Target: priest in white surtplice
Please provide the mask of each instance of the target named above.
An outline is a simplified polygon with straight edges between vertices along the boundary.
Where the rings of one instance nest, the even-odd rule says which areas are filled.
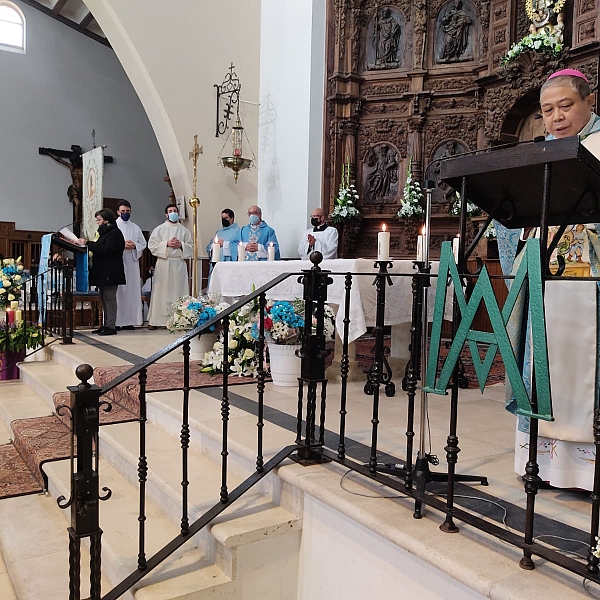
[[[325,260],[337,258],[338,238],[338,232],[336,228],[328,225],[325,221],[325,211],[321,208],[316,208],[312,211],[311,218],[311,227],[303,235],[300,240],[298,247],[298,251],[299,255],[302,260],[308,260],[312,251],[317,251],[321,252]]]
[[[189,287],[187,266],[184,260],[193,258],[193,240],[190,231],[180,223],[177,205],[171,203],[165,208],[166,221],[153,230],[148,243],[149,250],[157,259],[155,267],[148,318],[149,325],[147,329],[155,329],[159,326],[165,326],[167,321],[167,313],[169,304],[184,296],[189,295]]]
[[[121,200],[117,210],[118,217],[116,222],[125,239],[125,249],[123,253],[123,261],[125,270],[126,284],[118,286],[117,295],[117,310],[116,327],[130,331],[143,324],[141,293],[141,284],[139,261],[146,246],[146,241],[139,226],[131,221],[131,204],[125,200]]]

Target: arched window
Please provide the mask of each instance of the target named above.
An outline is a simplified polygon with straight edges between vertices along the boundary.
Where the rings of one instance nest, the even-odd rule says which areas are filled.
[[[23,14],[19,8],[11,2],[0,0],[0,49],[18,52],[25,52],[25,19]]]

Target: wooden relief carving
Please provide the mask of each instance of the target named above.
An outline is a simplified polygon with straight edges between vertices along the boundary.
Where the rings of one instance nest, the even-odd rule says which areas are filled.
[[[396,9],[386,7],[376,11],[368,26],[366,41],[366,70],[383,70],[396,69],[403,66],[403,52],[406,39],[406,29],[404,16]]]
[[[436,19],[435,30],[435,62],[440,63],[452,63],[472,61],[474,57],[474,43],[476,15],[474,7],[468,2],[461,0],[453,0],[441,10]]]
[[[504,3],[498,4],[495,6],[494,11],[494,20],[495,22],[503,20],[507,18],[507,4],[505,1]]]
[[[363,95],[366,97],[392,95],[407,93],[410,89],[410,84],[408,83],[380,84],[366,84],[363,90]]]
[[[596,7],[596,0],[580,0],[579,7],[579,15],[583,15],[587,12],[594,10]]]
[[[589,20],[578,24],[578,30],[577,39],[579,43],[594,39],[595,37],[595,20]]]
[[[386,143],[376,145],[370,148],[363,164],[362,179],[363,183],[362,198],[363,204],[392,204],[396,203],[398,192],[400,159],[398,151],[391,145]]]

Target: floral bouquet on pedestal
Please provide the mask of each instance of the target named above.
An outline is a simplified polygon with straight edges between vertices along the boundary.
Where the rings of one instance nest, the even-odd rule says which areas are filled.
[[[347,165],[342,166],[342,178],[339,190],[338,195],[334,200],[334,209],[331,215],[333,222],[338,224],[359,217],[361,212],[355,207],[359,199],[359,195],[354,185],[350,183],[350,165],[348,161]]]
[[[11,302],[19,299],[21,295],[21,288],[25,280],[25,276],[23,273],[23,266],[20,262],[22,257],[16,259],[10,258],[4,259],[0,261],[0,308],[4,308],[9,307]]]
[[[412,179],[412,160],[410,160],[407,169],[407,177],[403,191],[403,197],[401,201],[401,207],[397,213],[397,218],[402,218],[413,219],[424,215],[424,210],[422,206],[423,194],[420,184]]]
[[[221,296],[207,296],[197,299],[190,296],[185,296],[170,305],[167,315],[167,322],[166,326],[169,332],[174,333],[183,333],[194,329],[215,316],[216,314],[229,307],[229,304],[221,301]]]

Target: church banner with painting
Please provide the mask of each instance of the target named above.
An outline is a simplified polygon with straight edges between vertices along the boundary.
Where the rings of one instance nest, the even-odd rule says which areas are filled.
[[[97,231],[97,227],[94,216],[97,211],[103,208],[103,172],[104,160],[102,147],[97,147],[83,154],[83,188],[82,192],[83,200],[83,221],[81,233],[84,238],[93,240]]]

